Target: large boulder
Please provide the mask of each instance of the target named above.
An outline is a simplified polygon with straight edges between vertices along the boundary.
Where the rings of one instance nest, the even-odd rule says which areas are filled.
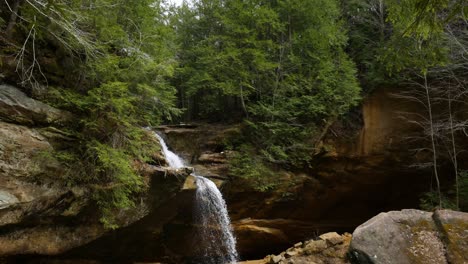
[[[16,87],[8,85],[0,85],[0,118],[7,121],[27,125],[58,124],[69,121],[72,117],[70,113],[57,109],[41,102],[33,99],[28,96]]]
[[[467,223],[468,214],[445,210],[434,213],[411,209],[399,211],[393,211],[386,213],[381,213],[363,224],[356,229],[353,234],[353,238],[350,247],[350,257],[353,263],[366,264],[387,264],[392,263],[407,264],[414,263],[437,264],[449,263],[460,264],[467,263],[468,259],[467,255],[468,249],[466,240],[466,236],[468,232]]]

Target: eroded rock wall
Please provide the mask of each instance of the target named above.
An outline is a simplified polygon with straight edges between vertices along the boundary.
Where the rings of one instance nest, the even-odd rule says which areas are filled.
[[[240,126],[224,125],[198,124],[162,127],[171,148],[193,163],[195,168],[206,174],[225,179],[222,190],[227,200],[229,210],[238,239],[241,255],[245,257],[256,257],[277,251],[285,245],[309,238],[326,231],[351,231],[357,226],[379,212],[407,208],[418,208],[420,194],[428,190],[431,175],[429,170],[420,170],[411,166],[426,159],[425,154],[415,155],[416,143],[410,137],[419,132],[418,128],[404,120],[403,112],[417,113],[423,111],[416,105],[395,97],[402,89],[379,88],[363,102],[359,120],[344,120],[333,125],[322,143],[324,151],[318,155],[310,168],[294,172],[277,170],[276,185],[274,189],[263,192],[256,190],[248,180],[234,175],[229,175],[228,164],[230,153],[224,146],[239,130]],[[362,123],[361,126],[350,128],[345,125],[345,122]],[[269,245],[256,248],[256,253],[250,245]]]
[[[173,198],[182,188],[186,178],[192,170],[186,169],[176,171],[154,165],[161,165],[161,154],[155,152],[153,165],[136,161],[135,165],[146,184],[144,192],[139,195],[137,207],[114,212],[120,228],[116,230],[105,229],[99,220],[100,216],[98,208],[91,198],[93,194],[93,186],[85,186],[66,184],[66,168],[51,155],[54,149],[68,147],[76,143],[76,139],[61,130],[63,126],[74,120],[73,115],[55,108],[31,98],[14,86],[0,85],[0,263],[5,258],[6,263],[21,263],[27,261],[38,262],[42,259],[56,257],[59,262],[64,254],[71,259],[91,255],[86,253],[86,245],[101,245],[90,249],[96,259],[104,259],[114,255],[123,256],[104,250],[112,246],[137,245],[142,233],[147,235],[144,243],[157,244],[159,248],[163,248],[159,237],[147,230],[160,230],[180,208],[174,205]],[[132,234],[134,239],[115,241],[107,238],[129,233],[125,230],[135,230]],[[167,253],[160,250],[158,254],[149,254],[155,259],[163,257]],[[123,255],[138,258],[139,253],[135,254],[129,250]],[[84,253],[79,256],[72,254],[73,249]],[[147,143],[157,144],[156,141]]]

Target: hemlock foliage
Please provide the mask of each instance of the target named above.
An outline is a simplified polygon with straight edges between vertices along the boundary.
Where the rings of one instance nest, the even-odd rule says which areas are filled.
[[[136,159],[144,161],[155,151],[155,145],[146,143],[146,135],[141,127],[158,124],[163,120],[169,120],[180,112],[174,105],[175,90],[168,82],[176,67],[173,31],[168,24],[167,9],[160,1],[147,0],[139,1],[113,1],[103,0],[89,1],[73,0],[43,1],[33,0],[29,1],[10,0],[2,2],[1,14],[7,25],[2,28],[3,59],[15,55],[20,81],[33,95],[38,94],[53,105],[72,112],[78,121],[64,128],[77,139],[74,147],[58,150],[54,156],[67,167],[66,183],[84,185],[92,188],[94,198],[102,211],[102,222],[108,227],[115,227],[114,210],[133,206],[134,198],[144,184],[142,178],[137,172],[134,164]],[[17,14],[16,19],[11,14]]]
[[[196,1],[193,9],[182,8],[177,32],[182,47],[179,52],[180,64],[174,79],[180,95],[180,106],[187,108],[186,117],[216,120],[228,120],[243,117],[248,125],[249,141],[255,146],[266,161],[291,166],[303,167],[317,150],[316,146],[329,125],[338,117],[357,104],[360,97],[360,89],[356,79],[356,70],[354,64],[344,51],[347,41],[337,1],[325,0],[300,1],[296,0],[267,1],[255,0],[251,1],[233,0],[229,1],[209,0]]]

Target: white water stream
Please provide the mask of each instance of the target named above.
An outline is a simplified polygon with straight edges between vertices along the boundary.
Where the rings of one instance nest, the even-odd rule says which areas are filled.
[[[203,264],[217,264],[236,263],[238,256],[236,249],[236,241],[232,231],[226,205],[221,193],[215,184],[210,180],[202,176],[192,174],[196,179],[196,184],[197,188],[195,196],[194,215],[195,224],[198,228],[198,233],[200,234],[201,244],[203,248]],[[154,132],[155,137],[158,139],[162,147],[163,153],[170,167],[177,169],[185,166],[183,160],[176,154],[169,149],[161,136]]]
[[[163,151],[163,153],[167,162],[169,166],[169,167],[177,169],[181,168],[185,166],[183,160],[177,155],[173,152],[168,149],[168,147],[163,139],[160,135],[155,132],[153,132],[155,136],[159,141]]]

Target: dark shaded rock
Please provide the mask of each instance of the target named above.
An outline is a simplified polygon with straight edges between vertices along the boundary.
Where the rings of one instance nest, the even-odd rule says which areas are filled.
[[[58,224],[59,225],[53,225],[29,227],[18,229],[14,231],[8,232],[8,235],[3,234],[0,238],[0,255],[19,255],[30,254],[55,255],[93,240],[102,235],[104,231],[101,225],[94,223],[96,224],[79,225],[71,227]]]
[[[115,217],[119,228],[115,230],[105,229],[99,221],[99,210],[87,200],[88,195],[84,190],[80,193],[67,192],[62,196],[53,196],[39,197],[29,203],[13,206],[0,211],[0,220],[6,225],[0,233],[0,255],[5,256],[20,255],[33,255],[31,258],[41,258],[34,255],[53,256],[60,259],[65,252],[65,257],[70,259],[90,256],[96,259],[137,259],[146,258],[155,259],[164,257],[164,252],[156,250],[152,253],[151,249],[160,242],[161,236],[157,234],[162,232],[163,225],[171,220],[180,209],[174,202],[174,197],[181,189],[190,170],[165,171],[146,164],[145,168],[141,167],[141,173],[147,177],[148,188],[140,198],[140,202],[135,207],[124,210],[115,210]],[[114,248],[123,248],[119,252],[115,252]],[[144,254],[151,251],[149,255]],[[67,187],[62,190],[67,191]]]
[[[191,247],[190,239],[193,235],[190,230],[180,228],[172,229],[176,217],[182,213],[181,217],[190,221],[191,205],[194,193],[193,189],[183,189],[192,168],[172,169],[166,169],[146,164],[141,164],[140,173],[148,178],[148,187],[141,199],[141,203],[134,209],[120,212],[121,218],[131,218],[116,230],[110,230],[96,239],[72,249],[58,256],[59,259],[78,259],[84,256],[88,258],[113,263],[153,262],[158,261],[173,263],[181,263],[179,257],[192,254]],[[188,239],[180,239],[179,235]]]
[[[239,264],[270,264],[274,263],[285,264],[345,264],[349,263],[346,256],[351,239],[351,235],[347,233],[338,237],[341,243],[333,245],[328,243],[324,240],[320,239],[316,240],[308,240],[302,243],[296,245],[277,255],[270,255],[261,260],[239,262]],[[334,234],[328,233],[326,237],[330,238],[331,237],[337,238]]]
[[[256,258],[270,254],[279,252],[289,245],[293,244],[298,241],[306,240],[316,236],[318,230],[330,230],[334,225],[327,226],[327,223],[313,223],[289,219],[241,219],[243,220],[233,221],[232,223],[237,240],[237,248],[240,255],[244,258]]]
[[[76,136],[70,133],[68,133],[55,127],[49,127],[51,126],[42,128],[35,129],[43,136],[44,136],[54,149],[66,149],[72,147],[75,143],[76,145],[77,140]]]
[[[8,85],[0,85],[0,119],[20,124],[29,125],[58,124],[62,124],[68,122],[72,119],[72,115],[69,113],[52,107],[39,101],[32,99],[16,87]]]
[[[245,257],[254,255],[259,253],[257,252],[267,252],[272,249],[279,249],[282,244],[284,249],[284,247],[289,244],[289,240],[286,234],[280,229],[272,227],[259,226],[252,223],[240,223],[242,224],[236,223],[234,225],[234,232],[236,237],[237,243],[237,249],[240,255]]]

